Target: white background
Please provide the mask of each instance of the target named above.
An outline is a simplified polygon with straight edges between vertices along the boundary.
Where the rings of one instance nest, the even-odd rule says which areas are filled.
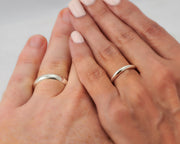
[[[0,0],[0,99],[7,85],[10,75],[11,75],[17,60],[18,56],[24,45],[27,39],[32,35],[36,34],[40,34],[44,35],[48,39],[49,39],[51,31],[57,15],[60,10],[64,7],[66,7],[69,1],[65,0]],[[150,17],[159,23],[164,27],[180,42],[180,0],[131,0],[134,2]]]

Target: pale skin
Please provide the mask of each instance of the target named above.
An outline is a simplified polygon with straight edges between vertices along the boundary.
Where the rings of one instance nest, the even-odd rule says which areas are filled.
[[[35,36],[30,38],[22,52],[0,105],[0,143],[5,144],[47,144],[51,143],[56,144],[72,144],[76,143],[81,144],[148,144],[180,144],[180,103],[179,99],[180,93],[180,44],[159,25],[148,18],[133,4],[126,0],[122,0],[117,6],[111,6],[106,4],[100,0],[97,0],[94,4],[84,7],[87,12],[85,16],[77,18],[66,8],[59,15],[53,30],[50,42],[46,51],[47,41],[41,36]],[[64,77],[69,80],[66,87],[62,84],[53,80],[46,80],[39,83],[33,90],[33,82],[37,77],[49,73],[53,73]],[[110,79],[116,70],[128,64],[133,64],[137,66],[137,70],[128,70],[119,76],[112,84]],[[77,44],[70,36],[71,32],[75,30],[79,31],[86,41]],[[42,43],[35,46],[31,40]],[[71,56],[73,63],[71,66]]]
[[[54,27],[49,45],[46,51],[47,44],[46,39],[39,35],[31,37],[20,55],[16,66],[6,91],[5,91],[3,99],[0,105],[0,144],[75,144],[73,143],[82,144],[90,144],[94,143],[101,144],[112,144],[112,142],[105,133],[99,122],[96,110],[89,96],[78,79],[74,66],[71,66],[71,59],[68,46],[69,37],[73,29],[70,23],[67,9],[64,9],[58,16],[56,23]],[[47,73],[51,73],[63,76],[63,77],[68,78],[68,83],[66,87],[59,82],[52,80],[47,80],[40,83],[33,90],[33,83],[36,77]]]

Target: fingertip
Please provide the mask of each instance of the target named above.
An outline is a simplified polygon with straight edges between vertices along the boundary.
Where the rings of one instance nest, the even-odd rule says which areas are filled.
[[[31,36],[27,42],[26,45],[27,46],[34,48],[45,48],[47,45],[47,40],[44,36],[40,35],[33,35],[35,36]]]
[[[70,34],[73,30],[73,26],[72,26],[69,14],[69,12],[68,8],[65,8],[59,12],[55,25],[52,32],[52,36],[58,37],[62,37],[62,35],[69,36]]]
[[[69,16],[70,12],[68,8],[63,8],[65,9],[62,9],[59,13],[58,17],[64,21],[65,23],[70,24],[71,24],[70,21],[70,17]]]
[[[34,61],[38,61],[38,63],[40,59],[41,61],[46,51],[47,47],[47,40],[44,36],[37,34],[38,35],[34,35],[29,38],[26,43],[22,51],[21,50],[21,55],[20,53],[18,63],[24,62],[25,61],[29,61],[29,59]],[[33,58],[32,56],[33,54]]]

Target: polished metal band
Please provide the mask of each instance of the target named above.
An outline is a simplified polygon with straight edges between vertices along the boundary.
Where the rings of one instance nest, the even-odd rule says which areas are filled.
[[[119,78],[119,75],[123,73],[125,71],[129,69],[135,69],[137,67],[134,65],[129,65],[125,66],[121,68],[117,71],[115,72],[111,79],[111,82],[115,82],[114,81],[118,76]]]
[[[63,78],[60,76],[53,74],[48,74],[46,75],[40,76],[40,77],[36,79],[34,83],[34,87],[40,82],[47,79],[57,80],[65,85],[67,84],[67,80]]]

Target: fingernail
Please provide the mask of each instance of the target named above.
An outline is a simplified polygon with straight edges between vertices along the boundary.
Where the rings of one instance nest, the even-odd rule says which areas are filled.
[[[110,5],[114,6],[119,4],[121,0],[105,0],[103,1]]]
[[[84,5],[89,6],[93,4],[94,4],[95,0],[80,0]]]
[[[84,42],[84,38],[83,37],[78,31],[75,31],[71,33],[71,37],[74,43],[83,43]]]
[[[78,18],[86,15],[86,12],[81,4],[79,0],[72,0],[69,4],[69,8],[73,15]]]
[[[69,14],[68,16],[67,10],[69,9],[63,9],[60,13],[60,15],[63,21],[67,23],[70,23]]]
[[[44,41],[42,37],[40,36],[35,36],[31,38],[30,37],[29,46],[35,48],[40,48],[44,45]]]

